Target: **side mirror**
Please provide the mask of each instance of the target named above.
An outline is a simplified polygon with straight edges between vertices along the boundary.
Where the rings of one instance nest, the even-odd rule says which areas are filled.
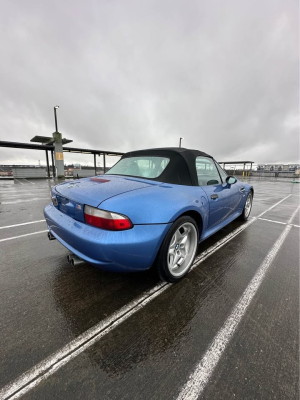
[[[231,185],[236,183],[237,181],[237,179],[233,176],[228,176],[226,179],[226,181],[227,185]]]

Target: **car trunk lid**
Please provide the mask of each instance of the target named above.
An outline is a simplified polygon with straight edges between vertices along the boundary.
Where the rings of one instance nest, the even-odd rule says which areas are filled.
[[[116,176],[108,176],[97,177],[87,178],[69,182],[65,182],[56,186],[55,189],[54,194],[57,200],[55,206],[61,211],[78,220],[84,221],[84,205],[86,204],[97,208],[102,202],[112,197],[135,190],[138,190],[153,186],[153,183],[148,182],[141,180]]]

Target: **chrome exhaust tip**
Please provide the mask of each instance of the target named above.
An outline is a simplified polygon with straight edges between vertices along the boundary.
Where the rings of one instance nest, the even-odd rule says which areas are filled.
[[[56,240],[55,236],[49,231],[47,234],[48,239],[51,240]]]
[[[71,261],[72,266],[76,267],[77,266],[81,265],[85,263],[85,261],[84,261],[78,257],[74,256],[73,257]]]
[[[73,254],[69,254],[67,257],[67,259],[68,263],[74,267],[78,266],[85,263],[85,261],[84,261],[75,255]]]

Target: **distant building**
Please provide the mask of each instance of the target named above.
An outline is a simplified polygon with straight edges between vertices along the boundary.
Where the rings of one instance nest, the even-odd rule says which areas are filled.
[[[295,172],[295,171],[300,169],[300,165],[294,164],[258,164],[257,167],[257,171],[264,172]]]

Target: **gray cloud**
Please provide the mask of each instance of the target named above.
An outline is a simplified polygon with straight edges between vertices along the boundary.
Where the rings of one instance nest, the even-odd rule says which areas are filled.
[[[91,1],[14,1],[2,1],[0,20],[1,31],[0,48],[0,140],[27,141],[35,135],[49,135],[54,130],[53,105],[59,104],[59,131],[74,141],[73,145],[108,150],[124,151],[150,147],[177,146],[180,136],[184,137],[183,146],[203,150],[214,155],[218,160],[249,159],[258,162],[299,162],[299,75],[298,2],[291,0],[242,1],[238,0],[223,1]],[[27,151],[14,151],[0,148],[0,163],[36,160],[43,157]],[[88,158],[82,158],[67,156],[66,160],[93,161]]]

